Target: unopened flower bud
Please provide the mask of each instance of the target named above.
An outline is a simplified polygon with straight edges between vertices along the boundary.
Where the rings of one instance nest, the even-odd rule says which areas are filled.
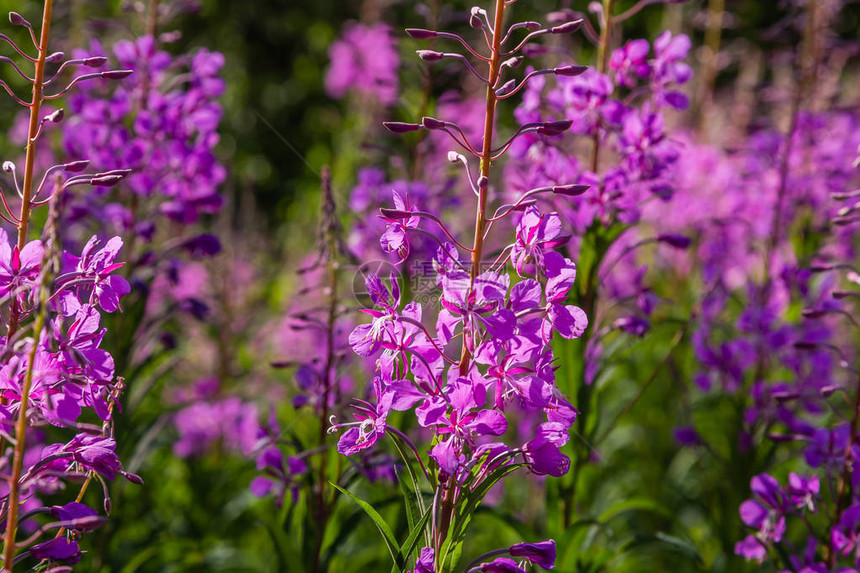
[[[516,85],[516,80],[512,79],[503,84],[500,88],[498,88],[495,93],[496,97],[503,97],[511,92],[515,89]]]
[[[574,184],[569,185],[561,185],[552,187],[552,193],[565,196],[577,196],[582,194],[591,187],[590,185]]]
[[[124,477],[129,481],[137,485],[143,485],[144,481],[141,477],[135,474],[127,472],[121,472]]]
[[[522,23],[524,28],[528,31],[533,32],[538,30],[542,27],[540,23],[539,22],[531,21],[527,21],[529,22],[524,22]]]
[[[407,219],[413,216],[411,212],[402,210],[387,208],[380,208],[380,213],[384,219],[390,219],[395,220],[402,219]]]
[[[572,77],[580,75],[588,69],[587,66],[570,65],[558,67],[553,69],[553,73],[559,76]]]
[[[831,296],[835,299],[840,300],[846,298],[858,296],[858,292],[846,291],[832,291]]]
[[[457,163],[464,159],[463,155],[458,153],[455,151],[449,151],[447,155],[447,160],[452,163]]]
[[[64,59],[65,55],[63,52],[56,52],[46,56],[45,61],[47,63],[59,63]]]
[[[2,165],[2,170],[7,173],[15,172],[16,168],[16,167],[14,163],[10,161],[4,161]]]
[[[431,39],[437,37],[437,32],[431,30],[412,28],[408,28],[410,29],[406,29],[406,33],[414,39],[419,40]]]
[[[108,61],[107,57],[101,56],[93,56],[95,57],[90,57],[83,60],[83,64],[89,67],[99,67],[103,65]]]
[[[489,181],[488,177],[482,175],[478,178],[477,183],[478,188],[482,189],[486,189],[489,185]]]
[[[484,22],[480,16],[486,11],[478,7],[472,7],[469,22],[470,27],[474,29],[482,29],[484,26]]]
[[[383,122],[383,126],[390,132],[396,134],[403,134],[416,131],[422,128],[422,126],[418,124],[407,123],[403,122]]]
[[[60,123],[64,118],[64,110],[61,108],[46,116],[45,119],[53,123]]]
[[[662,234],[657,236],[657,241],[661,242],[678,249],[687,249],[692,242],[690,238],[682,235],[672,234]]]
[[[429,50],[416,50],[417,54],[423,61],[430,62],[435,62],[440,60],[444,57],[442,53],[437,51]]]
[[[507,67],[513,69],[519,67],[523,60],[523,56],[516,56],[510,58],[502,63],[502,67]]]
[[[437,130],[445,128],[445,122],[434,118],[426,116],[422,118],[422,126],[429,130]]]
[[[552,27],[549,31],[553,34],[562,34],[573,33],[577,31],[581,28],[583,21],[581,18],[576,20],[570,21],[560,25]]]
[[[13,11],[9,13],[9,19],[12,25],[18,25],[30,27],[30,23],[19,14]]]
[[[569,129],[572,125],[572,120],[556,120],[558,121],[547,122],[535,130],[540,134],[550,136],[556,136]]]
[[[540,44],[528,44],[523,47],[521,51],[524,57],[533,58],[546,54],[550,51],[547,47]]]
[[[101,77],[105,79],[114,80],[120,80],[126,78],[134,72],[131,70],[110,70],[101,73]]]
[[[69,172],[80,172],[84,170],[88,166],[90,162],[89,160],[78,160],[64,165],[64,171]]]

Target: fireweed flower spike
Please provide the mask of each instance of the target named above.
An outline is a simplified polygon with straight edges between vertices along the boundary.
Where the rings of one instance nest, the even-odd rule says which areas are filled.
[[[490,56],[481,56],[483,49],[467,49],[468,55],[419,50],[419,56],[427,63],[456,58],[487,86],[482,140],[477,146],[455,122],[425,116],[419,124],[386,123],[387,129],[396,135],[422,129],[446,133],[467,155],[449,154],[449,161],[464,164],[469,181],[465,196],[476,198],[474,234],[469,248],[435,214],[420,210],[403,195],[394,192],[394,209],[381,209],[386,226],[381,246],[405,259],[410,239],[429,220],[448,239],[440,243],[433,263],[441,296],[434,330],[422,323],[422,306],[404,300],[396,276],[387,287],[378,275],[367,276],[367,290],[375,308],[366,310],[373,320],[354,328],[349,343],[358,355],[378,359],[370,402],[355,402],[355,422],[333,424],[332,430],[344,429],[337,447],[346,456],[369,449],[389,434],[410,465],[412,451],[423,462],[410,438],[388,424],[391,411],[414,411],[418,424],[434,435],[427,451],[431,463],[426,475],[434,500],[426,521],[431,545],[422,549],[414,571],[450,571],[457,567],[453,556],[464,538],[470,516],[490,486],[521,466],[537,474],[559,476],[566,472],[570,462],[561,451],[577,412],[554,384],[555,372],[551,342],[556,332],[566,338],[578,338],[587,328],[587,318],[580,308],[564,303],[575,277],[575,263],[552,250],[568,241],[557,213],[542,214],[535,201],[542,193],[559,197],[579,195],[587,187],[567,182],[534,191],[516,202],[500,207],[493,218],[487,216],[493,193],[491,165],[511,144],[494,145],[494,120],[497,101],[544,74],[568,77],[582,74],[584,67],[568,66],[528,73],[517,87],[503,88],[504,75],[515,71],[520,60],[509,60],[532,40],[543,35],[575,32],[579,21],[543,28],[531,21],[513,26],[506,34],[503,24],[508,3],[498,0],[492,17],[480,8],[473,9],[470,25],[482,31]],[[483,256],[493,222],[519,216],[518,232],[488,271]],[[520,409],[542,412],[546,420],[530,430],[530,437],[514,447],[495,441],[508,434],[509,413]],[[517,544],[505,552],[547,568],[554,567],[554,544]],[[547,137],[558,137],[574,123],[570,120],[537,122],[515,134],[514,138],[533,131]],[[503,558],[477,565],[477,571],[522,571],[514,560]],[[416,39],[440,38],[466,42],[452,34],[413,29],[408,32]],[[505,52],[502,41],[521,28],[530,31],[516,47]],[[500,270],[508,260],[515,268],[516,283],[507,271]],[[486,74],[471,65],[470,56],[486,67]],[[478,162],[477,180],[469,165],[470,157]],[[462,253],[470,262],[461,263]]]
[[[124,472],[115,451],[111,419],[124,383],[115,376],[113,358],[99,347],[106,331],[99,326],[100,313],[119,310],[121,297],[129,292],[129,283],[114,273],[123,266],[116,260],[123,241],[116,236],[98,250],[99,240],[94,236],[79,257],[62,251],[59,232],[67,196],[79,185],[112,186],[129,174],[124,170],[76,176],[88,165],[85,160],[48,167],[39,185],[35,186],[36,144],[48,126],[64,121],[65,114],[61,109],[41,116],[41,103],[65,93],[78,84],[97,78],[122,79],[131,72],[121,70],[79,75],[57,92],[44,91],[58,76],[45,80],[45,63],[58,64],[66,57],[61,53],[48,54],[52,1],[46,0],[39,39],[29,24],[17,13],[10,14],[11,23],[28,27],[37,54],[35,58],[3,36],[35,69],[31,78],[14,65],[13,69],[33,84],[32,101],[25,102],[12,94],[14,100],[30,109],[25,164],[20,179],[15,164],[6,161],[2,169],[11,174],[20,205],[18,214],[13,213],[3,192],[4,219],[17,227],[17,244],[11,244],[4,230],[0,235],[0,276],[8,318],[0,376],[0,423],[3,439],[13,446],[5,455],[7,489],[1,498],[5,521],[3,570],[11,572],[15,563],[28,556],[49,562],[75,563],[80,555],[77,539],[80,533],[96,528],[105,520],[94,510],[80,504],[84,491],[94,478],[103,484],[120,474],[135,483],[141,483],[140,477]],[[84,486],[74,503],[41,511],[40,495],[59,492],[65,477],[84,479]],[[27,429],[45,425],[73,429],[77,434],[67,443],[41,444]],[[42,205],[50,205],[42,240],[27,240],[31,211]],[[49,515],[53,520],[21,540],[18,535],[22,520],[37,514]],[[85,408],[103,421],[102,427],[77,422]],[[65,68],[80,64],[95,68],[105,63],[100,60],[68,61]],[[105,486],[105,511],[110,512],[110,500]],[[41,539],[56,532],[55,539]]]

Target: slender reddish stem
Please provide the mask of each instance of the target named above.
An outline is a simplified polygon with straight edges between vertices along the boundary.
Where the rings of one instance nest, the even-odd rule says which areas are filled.
[[[493,88],[499,76],[502,55],[501,50],[505,4],[504,0],[497,0],[496,4],[492,55],[489,63],[488,84],[486,95],[486,106],[483,137],[482,152],[480,158],[480,175],[489,178],[492,159],[494,122],[497,97]],[[484,242],[484,233],[486,222],[486,211],[488,187],[479,188],[475,225],[474,244],[472,249],[469,292],[471,293],[475,280],[480,272]],[[467,371],[470,358],[470,353],[464,342],[460,363],[460,372],[463,376]]]

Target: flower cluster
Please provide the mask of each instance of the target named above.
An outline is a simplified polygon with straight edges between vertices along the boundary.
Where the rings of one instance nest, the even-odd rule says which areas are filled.
[[[12,447],[3,448],[4,484],[0,497],[0,511],[5,521],[3,569],[11,572],[15,563],[27,557],[41,561],[74,563],[80,558],[79,536],[100,526],[106,520],[96,510],[80,503],[89,484],[95,479],[105,487],[104,510],[109,514],[111,505],[105,482],[121,475],[138,484],[141,478],[124,471],[116,452],[112,421],[124,380],[115,376],[113,356],[101,346],[107,330],[100,325],[102,314],[121,310],[121,298],[130,292],[130,284],[117,273],[124,265],[117,260],[124,241],[118,236],[104,241],[93,235],[78,254],[63,250],[59,233],[65,227],[69,201],[81,187],[111,187],[122,181],[130,172],[120,168],[87,175],[88,160],[81,159],[46,168],[39,184],[34,174],[39,137],[53,124],[61,123],[66,115],[61,108],[42,116],[42,104],[66,94],[72,87],[89,81],[124,79],[131,70],[113,70],[78,74],[62,89],[53,88],[65,70],[81,67],[98,68],[106,63],[105,57],[66,58],[62,52],[48,54],[47,35],[51,13],[49,2],[44,11],[42,39],[37,41],[32,25],[17,13],[10,13],[10,22],[27,28],[38,56],[34,57],[3,35],[16,52],[35,66],[34,77],[29,77],[13,64],[14,71],[33,84],[33,99],[25,103],[3,84],[14,100],[29,109],[27,153],[20,182],[16,164],[6,161],[2,169],[11,175],[21,205],[18,214],[13,213],[5,194],[0,191],[6,212],[0,216],[17,228],[17,242],[11,244],[6,230],[0,230],[0,293],[6,333],[0,340],[4,350],[0,364],[0,441]],[[31,211],[45,204],[51,205],[41,240],[27,241]],[[84,482],[75,502],[47,507],[41,499],[63,493],[69,483]],[[58,433],[32,429],[53,427],[75,431],[69,441],[51,441]],[[60,65],[53,75],[45,76],[46,63]],[[22,529],[31,534],[25,539],[17,538]],[[100,420],[101,424],[86,423],[86,418]]]
[[[63,148],[71,158],[87,158],[99,169],[125,168],[134,170],[115,197],[90,196],[82,205],[75,205],[77,214],[90,220],[115,221],[117,233],[133,232],[145,240],[150,240],[155,232],[154,222],[162,216],[185,225],[197,221],[201,215],[217,211],[223,202],[218,188],[227,174],[213,150],[219,139],[217,131],[222,110],[216,99],[224,92],[224,81],[218,76],[225,60],[221,54],[203,49],[187,56],[175,58],[159,47],[153,36],[143,36],[134,40],[119,41],[113,48],[113,55],[120,65],[136,72],[127,81],[117,86],[92,83],[69,97],[69,107],[76,115],[63,125]],[[106,58],[106,52],[98,42],[94,42],[89,50],[76,52],[75,57],[85,59]]]
[[[480,160],[479,175],[473,175],[468,157],[452,151],[448,160],[466,167],[465,187],[476,196],[476,224],[472,247],[467,247],[436,213],[395,189],[392,208],[381,208],[381,246],[405,259],[415,237],[437,236],[432,260],[433,280],[440,293],[438,307],[405,300],[398,276],[367,275],[365,286],[373,307],[364,310],[372,322],[358,325],[348,337],[354,352],[375,362],[370,399],[354,401],[355,422],[332,423],[332,431],[342,431],[337,451],[349,456],[371,449],[386,434],[418,459],[403,458],[407,465],[417,460],[435,493],[429,537],[433,544],[422,549],[415,571],[439,571],[448,567],[448,547],[460,542],[474,505],[499,478],[523,465],[538,475],[562,476],[569,470],[570,460],[561,450],[578,412],[556,386],[552,342],[556,335],[569,339],[580,337],[589,324],[584,312],[567,301],[576,276],[576,265],[554,249],[568,242],[558,213],[539,210],[536,198],[574,196],[583,193],[588,186],[559,183],[532,189],[489,213],[490,163],[502,155],[518,137],[534,133],[552,137],[572,127],[572,120],[536,121],[527,125],[501,146],[492,145],[495,103],[518,91],[537,75],[550,74],[566,77],[581,75],[585,67],[569,66],[529,73],[520,81],[504,78],[519,57],[501,62],[538,35],[576,32],[581,20],[542,29],[534,22],[517,23],[503,30],[504,2],[499,1],[494,24],[484,10],[473,8],[470,26],[484,30],[491,56],[482,55],[456,34],[420,29],[406,30],[414,39],[444,38],[458,41],[471,55],[488,63],[489,76],[482,75],[462,54],[421,50],[417,54],[428,63],[451,58],[465,64],[468,71],[488,85],[483,147],[473,145],[468,132],[456,122],[424,116],[420,124],[389,122],[384,125],[394,134],[423,130],[446,135],[467,153]],[[431,439],[428,470],[411,438],[388,422],[398,412],[413,411],[418,425]],[[514,239],[500,246],[490,263],[482,258],[493,246],[487,239],[496,222],[513,219],[520,212]],[[550,568],[554,565],[554,544],[544,546],[515,546],[505,552]],[[510,418],[520,412],[539,413],[527,434],[506,442]],[[502,557],[491,562],[489,553],[469,567],[469,571],[520,571],[515,561]],[[531,32],[517,47],[506,53],[502,45],[521,27]]]
[[[334,98],[341,98],[351,92],[378,102],[386,107],[396,103],[398,96],[398,84],[397,71],[399,64],[399,57],[392,36],[392,31],[387,25],[379,23],[371,25],[352,23],[344,29],[341,37],[330,45],[329,54],[331,65],[326,73],[325,84],[327,94]]]
[[[591,162],[582,165],[575,150],[568,149],[555,134],[533,133],[512,145],[512,154],[520,160],[511,162],[507,169],[510,191],[516,192],[535,187],[573,182],[592,185],[592,191],[559,207],[577,235],[582,235],[593,222],[607,226],[616,220],[629,224],[640,220],[642,203],[655,196],[665,200],[674,192],[673,167],[681,152],[681,146],[667,133],[663,110],[687,108],[687,97],[677,89],[689,80],[692,71],[684,62],[690,48],[690,39],[683,35],[673,36],[667,31],[654,41],[653,47],[645,40],[632,40],[614,52],[609,59],[609,71],[590,68],[579,76],[558,76],[552,81],[540,76],[529,84],[515,115],[523,127],[549,119],[566,119],[572,121],[571,132],[592,139]]]

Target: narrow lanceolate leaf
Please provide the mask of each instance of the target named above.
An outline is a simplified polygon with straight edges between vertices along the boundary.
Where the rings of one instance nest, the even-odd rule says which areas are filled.
[[[403,461],[406,471],[410,479],[415,499],[415,505],[417,506],[419,514],[423,514],[426,509],[419,476],[414,467],[412,461],[413,456],[411,451],[405,445],[399,437],[392,433],[389,433],[393,443]],[[414,527],[414,523],[410,522],[410,528]],[[428,536],[427,545],[430,545]]]
[[[677,552],[700,564],[704,562],[697,548],[691,543],[678,537],[672,536],[662,532],[659,532],[653,535],[637,534],[622,547],[621,552],[626,552],[640,546],[655,543],[660,543]]]
[[[376,510],[367,502],[362,500],[343,488],[331,482],[328,482],[336,489],[348,497],[366,513],[374,523],[384,540],[396,567],[399,567],[401,571],[405,569],[405,562],[400,552],[400,548],[390,527]]]
[[[625,513],[634,511],[649,512],[657,514],[666,517],[671,517],[671,510],[652,499],[640,497],[620,501],[616,503],[602,513],[598,518],[601,523],[605,523]]]
[[[410,490],[404,479],[401,471],[395,466],[395,471],[399,488],[403,497],[408,526],[410,531],[415,527],[416,519],[416,506],[415,497]]]
[[[404,562],[411,563],[411,555],[415,550],[422,535],[427,529],[427,524],[430,518],[432,511],[429,509],[423,513],[423,514],[411,530],[409,535],[400,548],[400,554]],[[396,565],[392,569],[392,573],[399,573]],[[403,571],[403,569],[398,570]]]

